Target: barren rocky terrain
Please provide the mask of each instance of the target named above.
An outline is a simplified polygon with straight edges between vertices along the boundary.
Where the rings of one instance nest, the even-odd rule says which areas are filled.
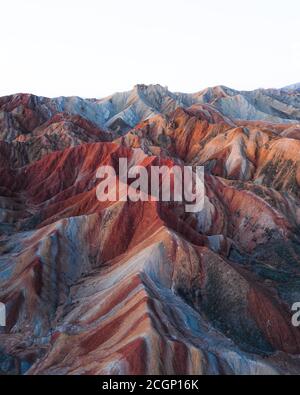
[[[159,85],[137,85],[130,92],[118,93],[103,99],[83,99],[76,97],[45,98],[26,94],[17,94],[0,98],[0,301],[7,306],[7,326],[0,329],[0,373],[5,374],[300,374],[300,329],[291,324],[291,306],[300,299],[300,92],[297,84],[278,90],[273,89],[242,92],[219,86],[192,94],[174,93]],[[128,158],[130,166],[142,165],[150,172],[151,165],[201,165],[205,167],[205,206],[199,213],[186,213],[181,203],[128,201],[99,202],[96,195],[97,181],[96,174],[99,165],[112,165],[117,171],[119,158]]]

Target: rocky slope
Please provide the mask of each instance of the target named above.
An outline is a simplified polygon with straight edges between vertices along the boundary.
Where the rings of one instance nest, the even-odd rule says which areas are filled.
[[[44,99],[28,95],[17,95],[0,99],[0,299],[7,306],[7,327],[0,329],[0,371],[5,374],[277,374],[300,373],[300,331],[291,324],[291,305],[300,300],[300,215],[299,186],[300,182],[299,99],[296,91],[262,91],[238,93],[226,88],[216,88],[193,95],[172,94],[160,86],[137,86],[133,91],[101,100],[85,100],[77,98]],[[97,181],[96,174],[99,165],[113,165],[117,172],[119,158],[128,158],[130,166],[139,165],[145,167],[150,177],[150,165],[205,165],[205,206],[200,213],[186,213],[181,203],[115,201],[99,202],[96,196]],[[255,109],[243,105],[244,100],[255,102]]]

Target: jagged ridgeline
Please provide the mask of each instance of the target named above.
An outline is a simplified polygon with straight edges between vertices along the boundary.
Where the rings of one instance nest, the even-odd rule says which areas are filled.
[[[115,94],[103,99],[84,99],[77,97],[44,98],[26,94],[18,94],[0,98],[0,301],[6,308],[6,326],[0,328],[0,373],[59,374],[219,374],[300,373],[300,335],[291,307],[300,300],[300,92],[297,84],[278,90],[238,91],[221,86],[207,89],[194,94],[174,93],[159,85],[136,85],[132,91]],[[152,165],[201,165],[205,167],[205,202],[203,211],[188,214],[181,203],[145,201],[98,201],[96,172],[100,165],[111,165],[117,170],[119,158],[127,158],[130,166],[143,166],[149,174]]]

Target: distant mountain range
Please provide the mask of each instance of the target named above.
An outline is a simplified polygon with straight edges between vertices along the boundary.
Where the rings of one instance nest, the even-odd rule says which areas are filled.
[[[77,97],[68,97],[48,98],[31,95],[18,94],[1,98],[0,103],[3,112],[0,121],[2,138],[9,140],[27,131],[31,131],[33,125],[20,125],[17,119],[20,113],[25,109],[29,112],[33,112],[38,120],[37,126],[46,121],[58,113],[67,113],[73,115],[78,115],[104,130],[111,130],[120,133],[124,133],[142,121],[158,114],[167,114],[179,107],[187,108],[197,104],[209,104],[226,116],[233,119],[254,120],[261,120],[269,122],[286,123],[300,122],[300,100],[299,83],[280,89],[259,89],[252,91],[239,91],[222,86],[208,88],[196,93],[191,94],[170,92],[167,88],[159,85],[137,85],[130,91],[115,94],[102,99],[84,99]],[[10,110],[5,113],[5,107]]]

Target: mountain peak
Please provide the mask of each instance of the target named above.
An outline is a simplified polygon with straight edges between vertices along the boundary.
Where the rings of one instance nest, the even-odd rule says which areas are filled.
[[[159,84],[148,84],[150,85],[144,84],[136,84],[134,87],[135,90],[146,92],[156,92],[165,93],[169,92],[167,86],[163,86]]]

